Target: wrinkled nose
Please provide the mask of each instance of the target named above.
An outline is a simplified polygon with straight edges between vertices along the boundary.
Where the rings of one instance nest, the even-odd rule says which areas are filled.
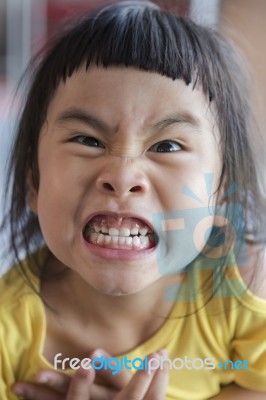
[[[119,158],[108,164],[102,171],[97,180],[97,186],[98,190],[102,192],[111,194],[118,197],[125,197],[133,193],[142,194],[146,193],[149,189],[149,182],[147,177],[138,165],[132,160]]]

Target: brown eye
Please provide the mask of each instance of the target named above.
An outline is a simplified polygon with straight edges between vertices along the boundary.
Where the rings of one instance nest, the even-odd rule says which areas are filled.
[[[155,144],[149,148],[149,151],[166,153],[169,152],[177,152],[181,150],[182,150],[182,146],[178,143],[174,141],[168,140],[164,140],[166,141],[162,141]]]
[[[96,138],[84,135],[79,135],[71,139],[72,142],[76,142],[86,146],[93,147],[97,147],[104,148],[105,146],[97,139]]]

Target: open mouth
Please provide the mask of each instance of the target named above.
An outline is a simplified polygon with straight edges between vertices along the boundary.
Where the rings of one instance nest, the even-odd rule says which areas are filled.
[[[156,235],[150,226],[142,220],[134,217],[118,217],[106,215],[96,215],[87,223],[83,231],[83,236],[86,241],[92,244],[111,249],[132,250],[145,250],[154,247],[156,243]]]

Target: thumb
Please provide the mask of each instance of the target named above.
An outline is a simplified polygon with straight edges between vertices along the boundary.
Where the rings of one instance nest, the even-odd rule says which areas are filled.
[[[94,369],[90,368],[91,369],[86,369],[80,368],[72,380],[68,390],[66,400],[89,400],[90,398],[90,390],[95,378],[95,373]]]

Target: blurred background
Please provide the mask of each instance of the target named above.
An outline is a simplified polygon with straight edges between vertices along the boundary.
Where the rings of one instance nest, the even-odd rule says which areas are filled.
[[[14,100],[14,90],[30,58],[57,29],[63,23],[73,15],[87,11],[101,5],[115,2],[115,0],[0,0],[0,220],[3,213],[3,207],[2,196],[4,192],[4,177],[13,133],[19,106],[23,100],[18,92],[16,96],[18,101]],[[210,26],[218,28],[224,35],[232,39],[242,50],[248,62],[244,61],[246,67],[249,61],[251,68],[250,74],[252,85],[252,100],[255,105],[256,116],[262,129],[262,134],[266,137],[265,127],[266,123],[266,53],[265,49],[266,33],[266,0],[153,0],[167,9],[173,9],[182,15],[188,15],[198,22]],[[261,151],[261,144],[257,143],[257,149]]]

